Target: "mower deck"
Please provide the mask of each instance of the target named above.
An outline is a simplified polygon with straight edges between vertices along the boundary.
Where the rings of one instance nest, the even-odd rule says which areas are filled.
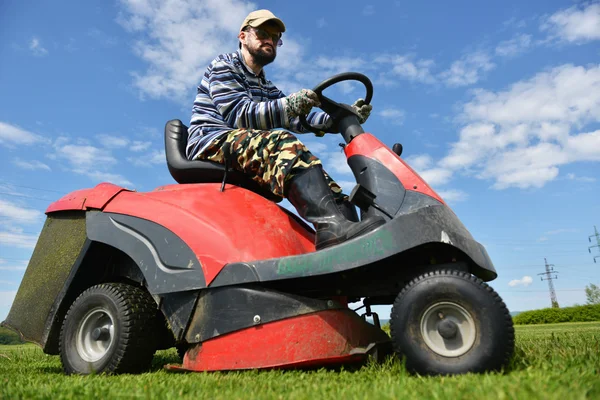
[[[364,362],[370,354],[378,358],[386,355],[390,350],[390,339],[382,330],[365,321],[348,308],[344,310],[326,310],[264,324],[259,323],[255,326],[220,336],[195,345],[186,352],[182,365],[168,365],[164,368],[172,371],[219,371],[223,370],[307,368]]]

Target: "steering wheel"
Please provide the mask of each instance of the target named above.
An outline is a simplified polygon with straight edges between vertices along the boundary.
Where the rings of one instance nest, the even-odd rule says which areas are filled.
[[[341,104],[334,101],[323,95],[324,90],[337,83],[345,81],[357,81],[363,84],[366,90],[365,104],[370,104],[373,93],[373,86],[368,77],[360,73],[354,72],[347,72],[338,74],[323,81],[312,89],[317,95],[321,104],[320,108],[332,117],[334,126],[337,126],[336,122],[342,118],[355,113],[351,107],[345,104]],[[299,121],[303,128],[314,133],[321,134],[321,130],[309,124],[304,115],[299,115]]]

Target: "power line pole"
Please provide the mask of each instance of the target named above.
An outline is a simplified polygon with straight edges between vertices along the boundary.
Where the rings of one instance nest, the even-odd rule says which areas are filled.
[[[590,243],[592,242],[591,238],[595,236],[597,245],[589,246],[588,249],[589,253],[591,254],[591,249],[594,247],[598,247],[600,251],[600,234],[597,229],[595,225],[594,228],[595,234],[591,235],[590,235],[588,239]],[[596,259],[599,258],[600,258],[600,256],[594,256],[594,263],[596,263]]]
[[[554,270],[554,264],[548,264],[546,258],[544,258],[545,262],[545,266],[546,272],[537,274],[540,275],[544,275],[547,277],[545,278],[542,276],[541,279],[542,281],[547,280],[548,282],[551,300],[552,308],[559,308],[559,306],[556,295],[554,287],[552,280],[557,279],[557,275],[551,276],[559,272]]]

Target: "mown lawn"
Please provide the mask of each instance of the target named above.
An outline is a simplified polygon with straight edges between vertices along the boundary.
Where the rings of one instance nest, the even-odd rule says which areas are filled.
[[[509,370],[503,373],[446,377],[421,377],[408,374],[402,364],[393,359],[383,364],[371,364],[356,370],[284,371],[174,374],[164,371],[161,367],[167,363],[178,363],[178,358],[174,349],[158,352],[154,360],[152,371],[141,375],[101,376],[63,376],[59,357],[45,355],[35,345],[0,346],[0,399],[63,398],[111,399],[115,398],[200,399],[232,399],[236,398],[255,399],[400,399],[404,398],[459,399],[600,399],[600,322],[590,323],[570,323],[549,325],[517,326],[517,352]]]

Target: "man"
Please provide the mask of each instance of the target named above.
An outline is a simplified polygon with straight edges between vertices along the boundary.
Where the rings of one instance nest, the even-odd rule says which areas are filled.
[[[258,10],[249,14],[243,22],[238,35],[239,48],[237,52],[218,56],[207,69],[198,90],[193,109],[186,152],[189,159],[207,160],[220,163],[225,163],[224,145],[228,143],[231,167],[244,173],[279,197],[286,197],[302,217],[316,225],[316,250],[337,244],[365,233],[382,224],[383,219],[368,219],[355,223],[346,217],[358,221],[354,207],[347,201],[341,189],[322,168],[321,161],[310,152],[290,131],[304,133],[297,116],[308,114],[312,107],[320,104],[314,91],[304,89],[287,97],[265,78],[263,67],[273,61],[282,42],[281,38],[286,29],[284,23],[268,10]],[[327,130],[331,124],[329,116],[323,112],[312,112],[307,117],[308,122]],[[354,106],[361,123],[365,122],[372,108],[359,100]]]

